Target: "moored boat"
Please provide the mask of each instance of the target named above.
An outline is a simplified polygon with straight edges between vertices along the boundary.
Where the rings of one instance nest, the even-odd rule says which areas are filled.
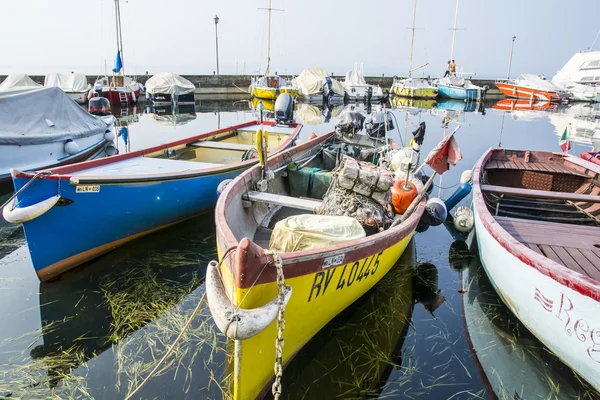
[[[200,214],[215,206],[217,187],[222,180],[232,178],[257,162],[257,156],[264,159],[266,151],[278,152],[292,145],[301,130],[301,125],[278,126],[273,122],[265,122],[263,132],[260,123],[254,121],[116,156],[35,173],[27,173],[16,170],[11,171],[15,190],[19,191],[27,185],[34,183],[17,194],[16,200],[3,209],[4,218],[12,222],[22,222],[34,268],[40,280],[44,281],[143,235]],[[257,139],[260,144],[267,140],[265,147],[257,149]]]
[[[485,98],[486,89],[482,87],[473,84],[470,80],[454,76],[451,77],[441,78],[435,84],[439,92],[440,96],[452,99],[466,100],[472,102],[481,101]]]
[[[0,84],[0,92],[18,90],[34,89],[38,89],[43,86],[32,80],[27,74],[11,74],[6,77]]]
[[[229,184],[219,198],[216,208],[217,242],[220,264],[212,261],[207,270],[207,298],[215,323],[232,341],[229,368],[232,374],[232,398],[237,399],[252,399],[265,393],[269,383],[280,378],[280,371],[308,341],[329,321],[366,292],[388,272],[404,251],[413,235],[425,208],[424,198],[416,197],[402,216],[397,215],[391,227],[388,222],[379,223],[380,214],[375,211],[369,212],[373,219],[366,218],[362,208],[349,209],[346,217],[328,207],[334,203],[336,209],[353,196],[350,191],[336,200],[342,170],[353,162],[351,157],[343,157],[335,173],[331,172],[337,163],[331,157],[332,146],[339,145],[351,147],[357,144],[364,150],[371,148],[377,154],[383,141],[369,138],[365,135],[353,135],[351,141],[337,142],[333,132],[293,148],[270,159],[266,170],[257,165]],[[297,223],[298,232],[304,232],[302,241],[284,240],[285,231]],[[361,235],[350,227],[359,222],[380,226]],[[370,175],[369,171],[377,171],[377,176],[385,177],[385,171],[365,162],[361,167],[361,174]],[[283,348],[279,355],[273,344],[275,338]],[[272,360],[276,360],[278,372],[274,378]],[[322,243],[316,237],[327,238]],[[335,227],[335,233],[326,227]]]
[[[45,76],[44,83],[44,87],[59,87],[72,99],[79,104],[83,104],[87,102],[91,86],[88,82],[86,74],[76,73],[66,74],[52,73]]]
[[[527,99],[533,101],[549,101],[549,102],[565,100],[569,97],[568,93],[550,81],[541,78],[532,74],[521,74],[516,80],[499,81],[495,83],[496,87],[504,94],[509,97]]]
[[[581,152],[580,157],[583,159],[593,163],[600,166],[600,152]]]
[[[299,75],[292,80],[292,86],[298,90],[298,98],[303,102],[311,104],[329,104],[333,102],[338,103],[343,103],[345,95],[343,84],[330,76],[325,69],[318,67],[310,67],[304,69]]]
[[[355,63],[354,69],[347,72],[343,84],[345,91],[345,97],[352,101],[359,100],[370,102],[371,101],[379,101],[383,96],[383,92],[380,86],[371,85],[366,82],[362,63],[359,70]]]
[[[156,74],[146,81],[146,98],[155,105],[184,104],[194,104],[195,100],[194,93],[196,88],[194,84],[188,80],[178,75],[164,72]]]
[[[540,151],[489,149],[478,162],[473,174],[475,225],[481,261],[492,284],[505,304],[538,339],[596,389],[600,389],[600,316],[600,203],[599,166],[573,156]]]
[[[492,106],[493,109],[504,111],[523,111],[546,110],[552,110],[557,108],[557,104],[552,102],[546,101],[533,101],[521,99],[501,99]]]

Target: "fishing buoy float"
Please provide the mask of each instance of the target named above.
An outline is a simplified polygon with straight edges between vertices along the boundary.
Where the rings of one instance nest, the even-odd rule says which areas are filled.
[[[449,198],[445,202],[446,207],[449,212],[472,191],[472,170],[466,170],[461,174],[461,178],[460,180],[461,184]]]
[[[474,225],[474,216],[472,211],[469,207],[465,206],[460,206],[462,207],[458,207],[454,215],[454,227],[459,231],[464,233],[468,232],[472,230]]]
[[[437,226],[441,224],[446,220],[447,216],[447,210],[446,206],[442,200],[438,198],[432,198],[427,201],[425,211],[422,217],[422,221],[432,226]]]
[[[415,185],[411,182],[407,182],[404,180],[397,180],[391,189],[392,193],[392,203],[397,214],[404,214],[414,199],[417,197],[418,193]]]
[[[216,193],[218,198],[220,196],[230,182],[232,182],[232,179],[227,179],[222,181],[221,181],[217,187]]]
[[[78,153],[79,151],[79,147],[77,143],[71,139],[69,139],[65,142],[64,149],[65,153],[69,155],[74,155]]]
[[[115,139],[115,134],[109,129],[108,128],[105,132],[104,136],[104,140],[111,142]]]

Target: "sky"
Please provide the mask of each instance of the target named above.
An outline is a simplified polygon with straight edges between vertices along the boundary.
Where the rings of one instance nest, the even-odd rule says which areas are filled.
[[[130,74],[153,74],[165,71],[180,74],[212,74],[216,67],[214,15],[218,15],[219,63],[221,74],[253,74],[265,71],[267,52],[267,23],[266,0],[121,0],[125,73]],[[366,75],[406,75],[409,68],[413,0],[373,0],[369,2],[354,0],[272,0],[272,7],[285,10],[272,12],[271,37],[271,71],[281,74],[299,74],[305,67],[318,66],[339,75],[362,63]],[[600,0],[460,0],[455,45],[454,57],[459,71],[472,72],[483,78],[506,78],[513,35],[516,36],[511,75],[534,73],[551,77],[577,52],[589,48],[600,29]],[[79,72],[98,76],[113,67],[116,50],[114,0],[5,0],[2,5],[0,74],[22,73],[43,75],[50,72]],[[415,72],[413,76],[443,74],[450,55],[456,0],[417,0],[416,26],[414,44],[413,66],[429,64]],[[600,37],[593,50],[600,50]]]

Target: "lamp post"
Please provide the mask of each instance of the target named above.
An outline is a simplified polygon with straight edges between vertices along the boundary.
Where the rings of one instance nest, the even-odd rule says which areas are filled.
[[[218,32],[217,25],[218,27],[219,18],[216,14],[214,18],[215,25],[215,29],[216,49],[216,72],[218,76],[219,74],[219,62],[218,43]]]
[[[516,36],[513,36],[512,39],[511,51],[510,56],[508,68],[507,79],[510,79],[510,75],[512,60],[513,55],[514,45],[516,38]]]

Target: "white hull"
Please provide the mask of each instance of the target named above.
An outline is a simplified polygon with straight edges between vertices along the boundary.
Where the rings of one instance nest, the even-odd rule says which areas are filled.
[[[38,170],[60,164],[66,164],[76,161],[82,161],[87,158],[92,156],[100,150],[92,151],[103,144],[107,144],[104,138],[104,133],[100,133],[95,135],[74,140],[79,147],[79,152],[73,155],[67,154],[64,149],[65,145],[65,141],[22,146],[14,145],[4,145],[0,146],[0,180],[10,178],[10,169],[15,168],[22,171]]]
[[[481,260],[489,278],[500,297],[507,306],[533,334],[564,362],[597,389],[600,389],[600,302],[577,291],[563,285],[525,262],[530,257],[535,260],[536,254],[510,237],[510,251],[499,243],[484,224],[476,200],[475,209],[475,226]],[[565,268],[548,260],[545,268],[560,270],[555,274],[560,275]],[[519,251],[520,257],[512,254]],[[504,232],[504,237],[508,237],[508,233]],[[502,229],[497,226],[493,229]],[[482,211],[487,214],[487,209]]]
[[[65,92],[69,97],[79,104],[85,104],[88,100],[88,96],[89,90],[87,90],[83,92]]]
[[[371,101],[377,101],[383,97],[383,92],[380,86],[364,85],[350,85],[348,86],[344,85],[345,92],[348,99],[353,100],[363,100],[367,98],[367,91],[370,86],[372,90]]]

